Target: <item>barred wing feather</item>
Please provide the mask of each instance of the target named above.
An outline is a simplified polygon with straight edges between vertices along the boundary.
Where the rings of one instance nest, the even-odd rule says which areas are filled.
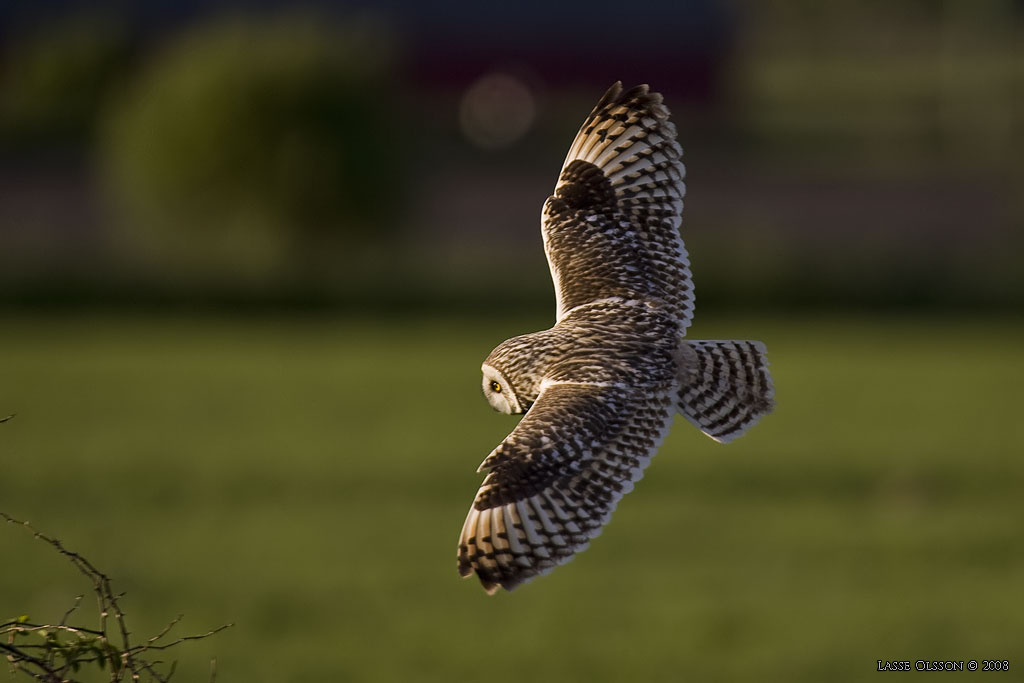
[[[666,435],[675,411],[672,387],[640,394],[623,387],[568,383],[549,385],[513,432],[480,465],[489,471],[466,518],[459,542],[458,563],[461,576],[476,574],[489,594],[501,587],[509,590],[568,561],[602,531],[621,497],[630,491]]]
[[[545,203],[542,218],[542,235],[555,289],[558,320],[576,306],[611,297],[645,300],[664,308],[687,327],[692,317],[694,300],[688,257],[679,233],[685,190],[682,151],[675,139],[676,132],[660,94],[650,92],[645,84],[624,92],[619,82],[607,91],[581,127],[566,157],[553,195]]]

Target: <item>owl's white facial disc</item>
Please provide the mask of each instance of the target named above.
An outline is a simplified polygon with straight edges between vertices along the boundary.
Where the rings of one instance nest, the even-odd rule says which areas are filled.
[[[513,390],[502,373],[495,368],[485,363],[481,368],[483,373],[482,386],[484,394],[491,406],[500,413],[512,414],[524,412]]]

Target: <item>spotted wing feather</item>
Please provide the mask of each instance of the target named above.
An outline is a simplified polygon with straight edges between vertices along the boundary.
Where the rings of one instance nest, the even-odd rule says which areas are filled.
[[[660,94],[650,92],[646,84],[624,91],[618,82],[604,95],[580,129],[566,157],[553,195],[546,201],[542,216],[542,236],[555,287],[558,320],[575,307],[601,299],[616,297],[652,301],[678,319],[685,330],[692,318],[694,298],[688,257],[679,233],[685,188],[681,149],[675,139],[676,132]]]
[[[501,587],[509,590],[568,561],[602,531],[621,497],[630,491],[666,435],[675,410],[672,386],[641,394],[624,387],[566,383],[547,386],[515,430],[488,456],[480,467],[489,471],[468,514],[459,541],[458,566],[461,576],[476,574],[489,594]]]
[[[764,344],[756,341],[691,341],[686,342],[683,366],[683,379],[679,393],[678,410],[688,420],[713,439],[722,442],[728,442],[740,436],[774,407],[774,391]]]

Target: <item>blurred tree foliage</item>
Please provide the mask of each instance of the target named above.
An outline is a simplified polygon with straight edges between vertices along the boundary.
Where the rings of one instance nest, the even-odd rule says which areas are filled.
[[[227,20],[199,26],[177,37],[112,105],[102,125],[100,155],[108,187],[122,218],[121,229],[135,246],[142,245],[159,258],[202,271],[262,278],[270,274],[312,275],[324,259],[320,254],[373,241],[394,227],[405,182],[395,93],[391,44],[379,29],[362,23],[345,26],[309,14]]]
[[[0,143],[7,150],[32,151],[48,148],[75,148],[84,146],[93,135],[95,118],[112,84],[122,77],[129,63],[132,45],[128,34],[119,22],[107,15],[73,15],[47,25],[46,30],[32,31],[6,45],[0,66]]]

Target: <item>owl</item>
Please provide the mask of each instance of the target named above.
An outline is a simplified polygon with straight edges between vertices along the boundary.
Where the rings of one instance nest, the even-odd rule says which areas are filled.
[[[607,91],[584,122],[568,152],[553,192],[542,209],[542,238],[555,289],[557,322],[549,329],[511,338],[494,349],[482,364],[483,392],[494,410],[524,416],[513,431],[484,459],[478,471],[487,472],[465,521],[458,543],[458,570],[464,578],[475,573],[487,593],[511,589],[570,560],[600,534],[622,496],[630,492],[665,437],[677,412],[714,440],[726,442],[738,437],[773,408],[773,389],[763,344],[756,341],[694,341],[684,338],[695,308],[689,259],[679,233],[685,188],[681,149],[661,95],[642,85],[624,91],[618,82]]]

